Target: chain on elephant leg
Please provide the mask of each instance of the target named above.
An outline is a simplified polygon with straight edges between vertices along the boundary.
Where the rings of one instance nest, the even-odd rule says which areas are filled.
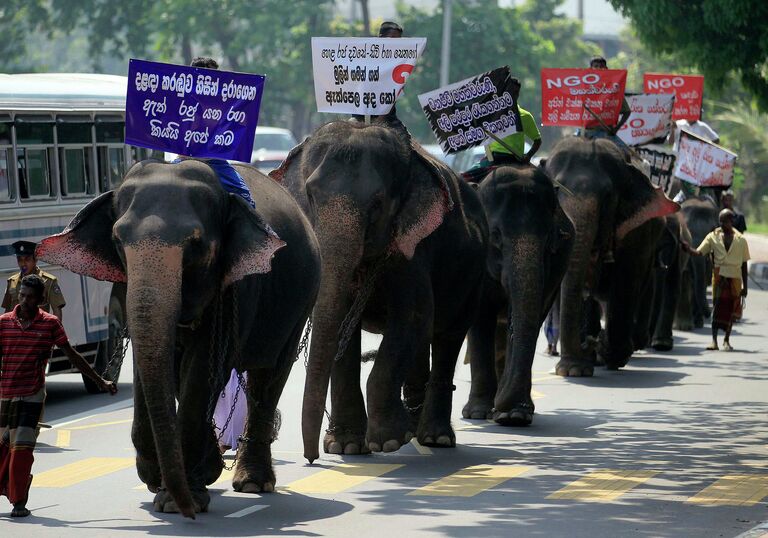
[[[280,410],[269,410],[259,407],[249,416],[245,432],[238,441],[238,458],[233,483],[235,491],[246,493],[263,493],[275,491],[276,478],[272,464],[271,445],[277,438],[281,423]]]
[[[456,447],[456,440],[455,433],[450,423],[451,404],[452,394],[456,387],[451,380],[442,380],[427,382],[427,392],[424,408],[421,415],[417,436],[419,443],[426,446],[441,447]]]

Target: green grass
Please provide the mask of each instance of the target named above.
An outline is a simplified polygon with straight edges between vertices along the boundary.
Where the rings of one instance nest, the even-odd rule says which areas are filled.
[[[747,230],[748,233],[752,233],[764,235],[768,235],[768,223],[764,223],[748,222],[747,225],[748,229]]]

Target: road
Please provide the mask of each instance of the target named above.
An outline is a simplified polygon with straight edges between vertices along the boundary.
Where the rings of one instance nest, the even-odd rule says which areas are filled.
[[[279,491],[265,496],[233,493],[228,476],[212,487],[211,511],[194,521],[152,511],[152,497],[136,478],[130,437],[131,403],[130,354],[117,397],[85,395],[78,375],[59,376],[49,379],[46,421],[55,426],[41,433],[34,468],[35,478],[30,498],[31,517],[17,522],[6,517],[11,508],[0,501],[0,536],[44,536],[115,537],[138,533],[162,536],[264,536],[539,537],[734,537],[768,519],[768,291],[751,291],[745,321],[733,331],[734,353],[703,351],[709,340],[707,330],[676,334],[675,350],[667,355],[640,351],[620,373],[598,369],[594,378],[566,379],[552,375],[554,360],[542,353],[546,341],[541,337],[534,368],[536,415],[532,427],[510,430],[485,421],[470,422],[459,418],[470,384],[468,365],[458,364],[453,413],[458,445],[455,449],[428,449],[412,444],[393,454],[351,457],[324,456],[311,467],[302,460],[299,415],[304,368],[297,362],[281,402],[283,428],[273,448]],[[376,346],[376,337],[366,336],[364,348]]]

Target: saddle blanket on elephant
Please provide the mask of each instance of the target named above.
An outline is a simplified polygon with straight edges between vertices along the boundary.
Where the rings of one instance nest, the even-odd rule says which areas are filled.
[[[38,424],[42,417],[46,392],[44,388],[30,396],[23,396],[6,399],[0,399],[0,495],[6,495],[12,504],[26,499],[31,480],[31,470],[34,459],[33,452],[36,442]]]
[[[713,301],[714,305],[712,317],[712,325],[718,329],[729,330],[731,327],[739,312],[741,304],[741,295],[742,284],[741,279],[724,277],[720,276],[718,267],[715,267],[713,271],[712,287],[713,291]]]

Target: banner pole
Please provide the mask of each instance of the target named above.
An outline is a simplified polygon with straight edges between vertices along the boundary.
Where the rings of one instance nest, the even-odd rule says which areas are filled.
[[[588,105],[584,104],[584,108],[596,119],[605,130],[606,132],[610,132],[610,129],[603,121]],[[586,131],[586,126],[585,129]]]

